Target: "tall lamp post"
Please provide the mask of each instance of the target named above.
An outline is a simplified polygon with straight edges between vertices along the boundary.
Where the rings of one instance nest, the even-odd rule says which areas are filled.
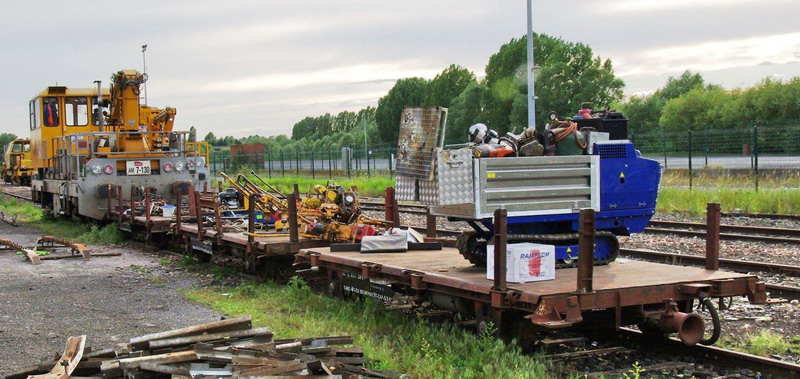
[[[534,77],[534,72],[537,67],[534,67],[534,54],[533,43],[532,20],[532,0],[527,0],[527,65],[528,109],[528,126],[535,128],[536,124],[535,115],[535,100]]]
[[[146,55],[145,53],[148,45],[144,44],[143,46],[142,44],[143,67],[143,72],[146,76],[146,69],[147,71],[146,64]],[[145,79],[144,86],[144,103],[146,106],[147,102],[147,92],[146,81]]]

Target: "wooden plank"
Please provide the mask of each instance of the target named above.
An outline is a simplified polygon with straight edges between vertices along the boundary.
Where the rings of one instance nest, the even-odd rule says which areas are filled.
[[[232,318],[224,320],[207,323],[168,331],[150,334],[133,338],[130,341],[131,344],[136,345],[155,340],[195,335],[205,333],[212,332],[231,331],[249,329],[251,326],[251,316],[243,316],[245,317]]]
[[[201,342],[205,342],[224,339],[228,339],[259,336],[271,335],[270,329],[266,327],[235,331],[230,331],[198,335],[179,337],[149,341],[148,345],[150,349],[155,349],[173,346],[186,345]]]
[[[83,356],[86,339],[86,335],[74,336],[68,338],[65,350],[62,355],[57,364],[55,364],[49,373],[40,375],[32,375],[27,378],[30,379],[65,379],[69,377],[75,369]]]
[[[139,365],[139,368],[142,370],[173,375],[189,376],[190,374],[188,369],[184,367],[171,366],[160,364],[148,362],[144,362]]]
[[[40,265],[41,263],[41,259],[39,255],[34,251],[29,249],[23,249],[22,251],[30,261],[32,265]]]

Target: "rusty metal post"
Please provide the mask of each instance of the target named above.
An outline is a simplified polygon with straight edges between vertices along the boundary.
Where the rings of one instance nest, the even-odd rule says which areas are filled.
[[[117,193],[119,210],[118,215],[118,227],[121,226],[123,218],[124,208],[124,204],[122,187],[117,185],[116,189]]]
[[[188,192],[187,196],[187,200],[189,211],[189,216],[192,217],[196,216],[196,207],[195,202],[196,200],[195,195],[196,191],[194,186],[190,186]]]
[[[594,259],[593,258],[594,252],[595,230],[595,209],[588,208],[581,209],[579,219],[579,247],[577,279],[577,290],[580,292],[592,292]]]
[[[386,187],[384,197],[384,220],[392,222],[394,228],[395,225],[395,221],[393,217],[394,214],[393,209],[392,199],[394,199],[394,187]]]
[[[180,188],[176,188],[176,209],[175,213],[176,221],[176,233],[180,232],[180,230],[182,222],[182,194]]]
[[[426,225],[427,237],[431,238],[435,238],[437,235],[436,230],[436,226],[437,217],[431,213],[430,207],[427,207],[426,210],[427,211],[426,216]]]
[[[135,205],[134,192],[135,186],[131,185],[130,200],[130,215],[129,215],[131,223],[131,230],[133,227],[133,222],[135,215]]]
[[[214,221],[217,240],[217,243],[221,243],[222,234],[223,234],[222,224],[221,209],[219,197],[215,195],[212,195],[214,199],[213,201],[214,209],[214,216],[215,220]]]
[[[717,270],[720,268],[719,255],[720,228],[721,218],[721,208],[720,203],[707,203],[707,220],[706,243],[706,249],[705,268],[708,270]]]
[[[503,291],[507,290],[506,275],[507,277],[507,211],[504,207],[494,211],[494,278],[493,291]]]
[[[248,207],[248,248],[249,250],[254,242],[255,224],[255,207],[254,205],[257,200],[257,196],[254,192],[250,196]]]
[[[299,186],[297,183],[294,183],[293,186],[293,192],[295,196],[295,200],[300,199]]]
[[[194,197],[194,206],[197,208],[195,209],[197,228],[197,236],[198,240],[202,239],[204,233],[203,229],[202,220],[202,207],[200,201],[200,196],[197,190],[193,191]]]
[[[392,191],[387,191],[386,196],[386,202],[390,201],[391,203],[392,218],[391,219],[393,222],[393,227],[399,228],[401,225],[401,220],[400,216],[399,207],[396,197],[396,192],[394,187],[389,187]]]
[[[145,218],[147,227],[149,228],[149,223],[151,219],[151,191],[150,187],[146,187],[145,192]]]
[[[288,195],[288,208],[290,242],[299,242],[299,227],[297,219],[297,195],[294,193]]]

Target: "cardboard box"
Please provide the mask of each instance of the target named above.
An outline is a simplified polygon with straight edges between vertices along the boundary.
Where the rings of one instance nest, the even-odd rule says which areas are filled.
[[[523,283],[548,280],[553,280],[555,277],[555,247],[552,245],[548,245],[532,243],[507,244],[507,271],[506,280],[510,283]],[[494,246],[490,244],[487,248],[487,279],[494,280]]]

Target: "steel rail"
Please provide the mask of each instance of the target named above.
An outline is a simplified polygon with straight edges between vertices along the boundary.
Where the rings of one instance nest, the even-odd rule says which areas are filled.
[[[720,233],[720,239],[727,240],[735,240],[759,242],[778,243],[800,244],[800,238],[769,236],[751,235],[728,233]],[[707,232],[692,230],[680,229],[658,228],[648,227],[643,230],[646,232],[658,234],[670,234],[694,237],[701,237],[705,238]]]
[[[664,338],[657,341],[649,341],[640,331],[621,327],[618,334],[636,341],[652,349],[665,351],[671,354],[682,355],[689,355],[710,361],[722,367],[748,368],[753,371],[782,378],[800,378],[800,365],[793,363],[721,348],[720,347],[700,345],[687,346],[675,338]]]
[[[743,233],[754,233],[777,236],[792,237],[800,237],[800,229],[763,227],[755,226],[747,226],[722,224],[720,227],[720,232]],[[665,228],[676,227],[692,229],[699,229],[704,231],[706,228],[706,224],[689,222],[672,221],[650,220],[650,226]]]
[[[740,217],[759,218],[774,219],[795,220],[800,221],[800,215],[796,214],[778,214],[756,213],[751,213],[729,212],[724,212],[720,214],[723,217]]]

